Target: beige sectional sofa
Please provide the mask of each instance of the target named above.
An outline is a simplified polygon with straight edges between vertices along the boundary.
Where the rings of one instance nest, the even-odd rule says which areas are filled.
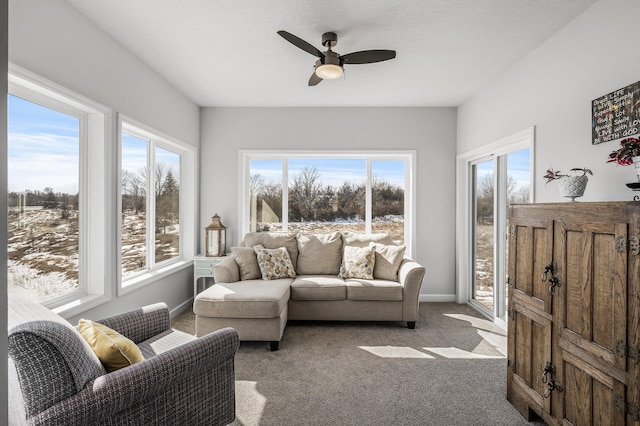
[[[196,315],[196,335],[201,336],[223,327],[234,327],[242,340],[270,341],[272,351],[277,349],[288,320],[397,321],[407,322],[408,328],[414,328],[418,315],[418,297],[426,269],[405,255],[405,246],[395,245],[389,234],[360,234],[349,232],[320,234],[260,233],[247,233],[240,247],[231,248],[232,255],[214,267],[215,284],[196,296],[193,309]]]

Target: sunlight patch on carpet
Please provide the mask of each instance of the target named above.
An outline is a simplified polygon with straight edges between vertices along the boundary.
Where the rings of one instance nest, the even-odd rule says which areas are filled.
[[[434,357],[430,355],[413,348],[408,347],[394,346],[359,346],[359,348],[371,353],[382,358],[411,358],[434,359]]]
[[[255,426],[259,425],[259,421],[262,417],[266,403],[266,399],[257,389],[257,382],[236,380],[235,385],[236,383],[236,401],[242,401],[242,405],[237,407],[236,414],[236,421],[238,421],[244,426]]]
[[[459,348],[454,347],[442,348],[435,348],[425,347],[424,350],[435,354],[441,357],[451,359],[500,359],[505,357],[503,356],[497,356],[481,354],[476,353],[467,351]]]
[[[505,331],[500,329],[491,322],[485,319],[472,316],[464,314],[444,314],[443,316],[463,321],[468,322],[472,327],[488,331],[499,332],[503,333],[506,335]]]

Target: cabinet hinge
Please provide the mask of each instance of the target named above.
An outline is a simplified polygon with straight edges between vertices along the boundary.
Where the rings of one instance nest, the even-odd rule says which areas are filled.
[[[622,340],[616,340],[616,352],[618,356],[625,357],[629,357],[633,363],[637,365],[640,361],[640,348],[637,346],[626,346]]]
[[[515,318],[515,311],[514,309],[511,309],[507,310],[507,315],[509,319],[514,320]]]
[[[640,254],[640,240],[637,236],[633,236],[627,241],[623,235],[616,236],[615,245],[616,249],[620,254],[628,250],[631,255],[636,256]]]
[[[513,224],[512,223],[509,227],[509,234],[510,236],[515,238],[516,236],[516,226]]]
[[[624,413],[629,415],[633,421],[640,421],[640,407],[638,403],[634,402],[626,403],[623,396],[618,394],[616,396],[616,400],[615,405],[618,412]]]

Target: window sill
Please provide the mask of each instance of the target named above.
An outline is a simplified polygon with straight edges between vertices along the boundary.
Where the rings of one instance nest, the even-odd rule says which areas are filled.
[[[150,271],[144,273],[128,279],[123,280],[121,285],[118,289],[118,296],[121,296],[158,280],[169,276],[179,271],[193,266],[193,262],[182,259],[163,267]]]
[[[55,308],[50,309],[55,313],[60,315],[66,319],[75,316],[109,301],[110,299],[105,295],[85,295],[77,299],[65,303]]]

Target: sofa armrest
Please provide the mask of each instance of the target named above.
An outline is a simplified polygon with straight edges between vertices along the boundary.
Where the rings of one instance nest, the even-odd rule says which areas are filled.
[[[419,295],[422,282],[426,272],[426,269],[412,259],[405,258],[401,264],[398,273],[399,281],[403,286],[403,321],[412,322],[417,321],[419,314]]]
[[[232,256],[225,259],[213,267],[214,279],[216,283],[224,283],[235,282],[240,281],[240,274],[239,267],[235,259]]]
[[[135,310],[120,314],[97,321],[125,336],[137,344],[154,336],[170,329],[170,316],[168,306],[164,303],[156,303]]]
[[[107,419],[116,418],[130,410],[139,410],[141,415],[149,415],[146,410],[155,413],[163,404],[188,398],[190,410],[205,410],[218,409],[225,412],[229,417],[235,415],[235,385],[234,358],[239,345],[239,336],[234,328],[224,328],[165,352],[141,362],[107,374],[96,379],[77,394],[42,412],[30,420],[34,423],[69,424],[102,424]],[[188,388],[192,394],[207,395],[210,400],[196,401],[184,392]]]

